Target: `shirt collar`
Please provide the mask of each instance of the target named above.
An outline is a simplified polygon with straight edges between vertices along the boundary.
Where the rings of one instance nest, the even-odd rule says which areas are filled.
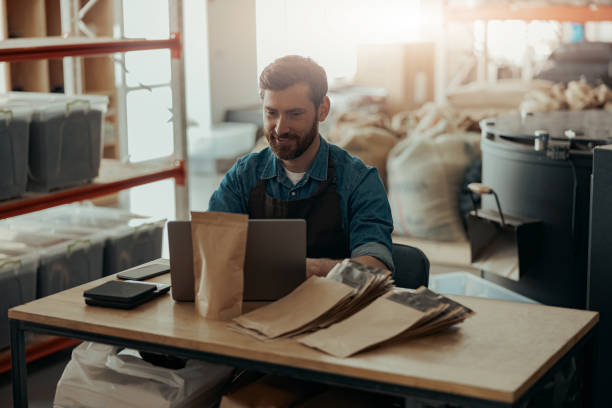
[[[323,181],[327,179],[327,172],[329,152],[329,143],[320,135],[320,146],[316,156],[306,173],[304,178],[305,180],[308,176],[319,181]],[[280,179],[287,176],[281,162],[268,147],[269,155],[266,161],[266,164],[260,178],[265,180],[277,177]]]

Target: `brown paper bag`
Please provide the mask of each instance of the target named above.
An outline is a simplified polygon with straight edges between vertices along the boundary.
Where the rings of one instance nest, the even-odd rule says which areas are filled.
[[[194,271],[195,303],[197,311],[205,318],[217,320],[228,320],[241,314],[243,291],[243,271],[246,247],[248,216],[244,214],[238,214],[215,212],[192,212],[191,226],[194,261]]]
[[[312,276],[292,292],[277,301],[234,319],[234,322],[242,328],[257,332],[268,338],[275,338],[295,331],[310,323],[321,316],[340,303],[348,300],[353,292],[351,287],[337,281],[316,276]]]
[[[348,318],[326,329],[321,330],[300,339],[299,342],[310,347],[316,348],[337,357],[347,357],[360,351],[388,340],[423,322],[427,321],[443,312],[449,305],[422,295],[414,295],[406,290],[386,295],[378,299],[365,308]]]

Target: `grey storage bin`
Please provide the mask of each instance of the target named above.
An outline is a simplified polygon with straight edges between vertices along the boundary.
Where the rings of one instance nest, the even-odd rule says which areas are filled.
[[[106,276],[161,257],[163,231],[166,220],[162,219],[143,216],[119,209],[99,207],[83,204],[70,204],[48,209],[40,212],[18,217],[16,219],[30,219],[34,217],[43,220],[47,227],[78,228],[97,232],[105,236],[103,275]]]
[[[161,257],[162,247],[162,237],[165,224],[165,220],[150,222],[145,221],[141,224],[134,226],[119,227],[112,231],[108,237],[104,251],[104,266],[103,275],[107,276]]]
[[[103,120],[108,101],[106,96],[81,95],[67,96],[54,94],[16,93],[7,94],[8,101],[15,103],[28,103],[33,110],[29,133],[29,152],[28,159],[29,173],[27,191],[43,192],[77,185],[89,182],[98,176],[101,159],[102,135]]]
[[[34,300],[36,296],[36,288],[38,260],[38,253],[33,253],[29,254],[18,251],[6,253],[0,252],[0,349],[8,347],[10,343],[10,334],[8,318],[8,309],[22,304]]]
[[[101,235],[94,235],[83,232],[79,233],[63,234],[55,232],[49,227],[46,232],[32,228],[27,228],[4,222],[0,227],[0,252],[18,251],[31,253],[38,252],[40,257],[37,275],[37,297],[43,297],[100,278],[102,274],[104,239]]]
[[[0,102],[0,200],[21,196],[26,191],[29,135],[29,128],[32,112],[32,110],[26,107],[19,107],[7,105],[6,103]]]

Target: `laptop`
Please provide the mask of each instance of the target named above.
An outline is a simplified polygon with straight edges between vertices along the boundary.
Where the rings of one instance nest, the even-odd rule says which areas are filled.
[[[243,300],[248,301],[274,301],[288,294],[305,280],[306,238],[306,221],[302,219],[250,219],[248,226],[246,252],[244,266],[244,291]],[[190,221],[169,221],[168,226],[172,296],[176,301],[194,301],[193,268],[193,256]]]

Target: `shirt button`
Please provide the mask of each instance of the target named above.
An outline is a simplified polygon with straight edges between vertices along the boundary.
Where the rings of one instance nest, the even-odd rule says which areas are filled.
[[[295,196],[296,194],[295,190],[294,192],[293,190],[291,193],[291,196]]]

